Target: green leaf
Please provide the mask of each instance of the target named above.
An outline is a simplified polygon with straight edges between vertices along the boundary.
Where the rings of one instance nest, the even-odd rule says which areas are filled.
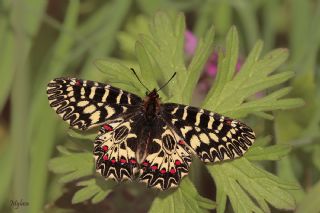
[[[36,180],[31,178],[33,163],[29,161],[30,157],[30,153],[31,141],[28,134],[29,121],[30,117],[30,97],[32,96],[31,89],[32,84],[28,81],[33,74],[30,68],[30,59],[34,43],[34,38],[37,34],[42,22],[42,16],[45,11],[47,2],[45,1],[36,0],[28,2],[21,1],[14,4],[10,1],[9,7],[2,7],[7,1],[1,1],[1,9],[0,22],[5,21],[5,28],[0,29],[1,33],[5,31],[2,39],[7,39],[2,41],[7,43],[2,43],[0,47],[4,49],[4,56],[0,54],[5,61],[0,60],[0,79],[5,82],[0,87],[0,101],[1,109],[6,100],[9,89],[11,94],[10,99],[10,114],[8,114],[10,120],[9,124],[10,140],[11,147],[9,153],[19,153],[19,158],[12,158],[14,167],[12,175],[11,193],[11,197],[19,197],[23,199],[29,198],[27,201],[34,204],[29,208],[30,212],[38,212],[43,201],[43,197],[41,196],[34,199],[34,192],[38,195],[44,191],[36,189],[31,192],[30,189],[32,185],[31,180],[34,181]],[[36,181],[45,179],[47,171],[37,175]],[[43,182],[37,182],[40,186]],[[9,85],[14,85],[11,89]]]
[[[220,53],[219,57],[218,70],[224,70],[224,72],[218,72],[214,85],[209,92],[207,96],[207,98],[212,96],[213,92],[217,95],[217,94],[221,94],[222,91],[224,87],[225,82],[230,81],[232,77],[234,74],[236,65],[238,58],[238,49],[239,43],[238,34],[235,27],[232,27],[230,31],[228,33],[226,40],[226,50],[225,55],[221,53]],[[226,57],[227,55],[231,57]]]
[[[206,34],[204,39],[200,39],[195,52],[194,56],[191,61],[191,62],[188,67],[186,82],[184,88],[185,95],[183,97],[182,103],[189,103],[191,100],[192,95],[195,88],[198,82],[198,80],[211,54],[213,53],[214,29],[215,28],[211,27]]]
[[[79,12],[79,7],[80,3],[76,0],[69,1],[69,2],[63,24],[64,31],[59,34],[51,50],[47,56],[46,60],[42,61],[39,70],[37,70],[37,74],[33,76],[32,83],[34,92],[30,103],[31,107],[27,114],[29,115],[28,125],[25,125],[27,132],[26,136],[31,143],[29,153],[30,162],[29,172],[30,170],[28,189],[28,197],[30,204],[30,212],[39,212],[43,208],[46,197],[45,197],[48,184],[48,179],[49,175],[48,170],[48,162],[54,149],[55,137],[57,133],[56,128],[57,121],[48,105],[48,101],[43,92],[45,89],[49,79],[60,76],[65,70],[68,63],[68,59],[71,55],[69,51],[74,43],[74,35],[66,32],[73,32],[76,25]],[[32,17],[34,12],[30,13]],[[24,143],[26,143],[23,138]]]
[[[284,144],[280,144],[268,146],[265,145],[268,145],[272,137],[268,136],[263,138],[258,138],[250,149],[247,151],[245,155],[246,159],[253,161],[268,160],[279,160],[290,152],[292,147],[290,145]]]
[[[196,190],[189,178],[184,178],[180,185],[178,189],[176,189],[173,193],[169,194],[167,193],[160,196],[155,199],[149,212],[154,213],[168,213],[173,212],[171,213],[178,212],[205,212],[216,207],[215,203],[212,201],[199,195]]]
[[[94,16],[91,17],[86,24],[87,27],[81,28],[79,30],[85,33],[89,33],[91,34],[89,42],[87,43],[88,37],[84,35],[84,42],[80,42],[78,46],[79,52],[83,49],[88,49],[89,54],[86,58],[85,63],[82,69],[81,74],[84,79],[88,79],[101,78],[101,76],[94,72],[92,72],[93,67],[91,62],[104,56],[107,56],[112,53],[112,51],[116,45],[115,38],[116,40],[116,35],[129,11],[130,11],[132,1],[128,0],[124,0],[122,1],[109,1],[105,3],[106,5],[103,10],[99,10],[100,15]],[[97,28],[93,31],[88,30],[92,22],[97,23]]]
[[[0,154],[0,166],[2,170],[2,174],[0,177],[0,209],[2,208],[8,198],[8,195],[10,191],[10,184],[12,180],[13,176],[14,164],[14,153],[13,144],[9,142],[9,139],[7,135],[5,136],[0,136],[0,138],[4,146],[1,147]]]
[[[150,64],[150,60],[154,68],[150,70],[141,70],[142,76],[146,76],[145,82],[152,86],[156,85],[161,86],[172,76],[174,72],[178,72],[176,78],[172,79],[171,83],[167,85],[167,87],[160,91],[160,95],[163,97],[163,101],[177,101],[181,102],[182,95],[176,95],[172,96],[172,91],[177,91],[182,92],[181,87],[185,82],[184,80],[186,72],[186,68],[184,62],[184,41],[185,23],[183,13],[172,17],[163,12],[158,12],[151,23],[150,28],[150,35],[141,35],[139,41],[141,45],[144,49],[144,55],[139,52],[136,56],[140,56],[138,59],[140,67],[144,68],[146,64]],[[149,57],[144,56],[145,52]],[[153,75],[149,73],[149,72],[153,73]],[[151,82],[156,82],[156,84]]]
[[[231,162],[218,164],[207,167],[210,173],[214,179],[217,187],[217,199],[218,207],[217,212],[220,213],[224,212],[225,208],[226,197],[228,197],[235,212],[270,212],[267,202],[276,208],[285,209],[294,209],[295,205],[295,201],[292,195],[286,190],[293,189],[297,189],[296,185],[290,184],[267,172],[251,163],[245,158],[240,158]]]
[[[313,154],[312,155],[312,159],[313,163],[319,171],[320,169],[320,145],[316,145],[314,148]]]
[[[7,100],[15,72],[14,69],[14,37],[13,33],[11,29],[8,25],[9,25],[9,17],[0,19],[0,29],[1,35],[0,46],[2,50],[0,53],[0,75],[3,82],[3,83],[0,84],[0,111],[2,111],[4,105]]]
[[[63,174],[62,178],[59,180],[64,183],[65,183],[93,174],[93,169],[94,161],[91,153],[70,153],[69,155],[65,155],[51,159],[49,163],[49,169],[54,172],[59,174]]]
[[[125,31],[123,31],[119,32],[117,37],[119,42],[120,48],[122,51],[124,55],[128,55],[132,58],[135,54],[135,44],[139,34],[144,33],[142,34],[150,35],[150,32],[148,26],[148,18],[144,15],[138,15],[133,18],[134,19],[129,19],[125,27]]]
[[[146,49],[142,43],[138,41],[137,40],[135,47],[135,51],[139,65],[140,65],[140,71],[141,75],[143,75],[145,83],[146,81],[148,85],[147,87],[151,88],[151,89],[159,87],[154,79],[155,76],[158,76],[155,69],[153,69],[152,64],[153,62],[146,50]]]
[[[122,64],[120,60],[113,59],[109,58],[110,59],[99,60],[95,60],[95,64],[99,70],[108,76],[108,81],[113,84],[112,85],[133,93],[138,95],[142,95],[145,94],[145,89],[143,90],[142,91],[141,86],[135,77],[130,69],[123,64]]]
[[[92,133],[89,132],[85,133],[78,130],[70,129],[69,128],[68,135],[71,137],[75,139],[87,140],[93,142],[96,137],[96,131],[95,131]]]
[[[283,157],[287,155],[291,150],[291,146],[286,144],[280,144],[278,145],[274,145],[266,147],[253,147],[246,153],[246,157],[247,159],[252,161],[267,160],[279,160]]]
[[[278,85],[286,81],[293,76],[293,72],[284,72],[272,75],[275,69],[281,65],[285,61],[288,56],[287,50],[283,49],[274,50],[260,60],[259,61],[259,56],[262,49],[262,43],[258,42],[253,49],[238,74],[233,78],[228,79],[220,76],[230,76],[224,72],[230,73],[230,69],[224,68],[221,64],[215,83],[216,86],[210,90],[204,102],[203,106],[208,109],[233,117],[244,117],[248,114],[254,112],[261,112],[279,109],[288,109],[302,106],[304,102],[300,99],[293,98],[291,99],[280,99],[283,95],[287,94],[288,89],[276,91],[260,99],[247,101],[250,96],[265,89]],[[226,60],[230,60],[234,56],[230,53],[226,52],[224,59],[220,59],[221,63]]]
[[[320,198],[319,196],[320,192],[320,181],[318,181],[309,191],[299,204],[297,208],[296,213],[316,213],[320,212],[320,204],[319,206]]]
[[[259,36],[259,27],[257,19],[255,17],[255,8],[254,4],[251,4],[254,2],[246,1],[232,1],[233,4],[236,12],[239,16],[239,20],[243,22],[243,25],[245,36],[246,41],[249,45],[249,47],[252,47],[254,43],[257,39]]]
[[[105,183],[105,180],[101,177],[99,178],[91,179],[84,181],[79,182],[77,185],[80,186],[84,186],[83,188],[77,191],[74,195],[72,199],[72,204],[76,204],[91,199],[91,202],[94,204],[101,202],[112,190],[113,186],[114,188],[114,183],[110,182]]]

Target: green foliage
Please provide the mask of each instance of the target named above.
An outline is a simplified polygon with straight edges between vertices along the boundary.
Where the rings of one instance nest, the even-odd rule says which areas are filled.
[[[150,210],[151,213],[158,213],[191,212],[201,212],[209,210],[215,208],[216,204],[212,201],[199,195],[189,178],[184,178],[180,185],[180,187],[173,192],[169,194],[165,193],[161,195],[155,199],[152,206]]]
[[[226,203],[228,197],[235,212],[271,212],[267,202],[276,208],[285,209],[295,209],[295,200],[288,190],[297,189],[297,187],[284,181],[249,162],[246,158],[240,158],[229,163],[225,163],[209,166],[208,165],[210,173],[214,178],[217,188],[217,201],[218,205],[217,212],[224,212]]]
[[[41,212],[46,202],[48,202],[47,192],[49,183],[48,162],[54,150],[54,145],[58,131],[56,127],[57,120],[49,107],[45,92],[47,82],[53,78],[64,75],[71,75],[67,70],[75,70],[75,65],[86,56],[88,61],[82,61],[83,67],[79,72],[88,78],[101,75],[97,72],[91,72],[93,58],[111,53],[115,43],[115,35],[129,9],[130,1],[113,2],[102,7],[97,16],[93,16],[79,24],[79,17],[81,13],[80,2],[76,0],[66,1],[65,15],[61,24],[53,18],[47,16],[46,11],[47,1],[36,0],[26,3],[20,0],[14,4],[9,1],[3,1],[0,5],[0,45],[3,51],[1,53],[0,77],[2,81],[0,95],[0,109],[2,110],[10,95],[9,113],[10,128],[4,141],[1,134],[0,142],[7,142],[1,151],[6,153],[0,163],[6,175],[1,175],[0,180],[0,207],[9,206],[9,199],[22,199],[30,203],[27,211],[34,212]],[[53,34],[57,36],[53,39],[51,26],[59,30]],[[5,126],[1,117],[1,132]],[[19,158],[15,158],[15,153],[19,153]],[[94,39],[87,39],[83,42],[86,36]],[[107,20],[111,20],[106,28]],[[103,44],[92,50],[98,44]],[[97,33],[97,29],[104,29]],[[10,191],[10,185],[14,187]]]
[[[252,97],[256,93],[283,83],[293,76],[291,71],[273,73],[287,58],[287,51],[283,49],[274,50],[260,60],[260,55],[262,48],[262,43],[258,42],[249,55],[238,74],[234,74],[238,56],[238,35],[236,30],[233,26],[227,35],[225,52],[220,50],[219,59],[219,72],[213,87],[204,102],[204,108],[235,117],[244,117],[251,113],[264,113],[269,110],[295,108],[303,103],[300,99],[282,98],[291,91],[287,88],[275,90],[262,98]],[[137,70],[138,74],[149,88],[157,88],[176,71],[178,76],[169,85],[162,95],[163,100],[186,103],[190,102],[192,92],[195,88],[202,69],[213,50],[213,27],[207,32],[204,39],[200,39],[199,44],[192,60],[187,69],[184,63],[184,55],[183,48],[185,27],[183,14],[169,16],[165,13],[158,12],[151,23],[149,34],[140,35],[135,47],[136,56],[140,66]],[[270,212],[267,202],[277,208],[286,209],[291,209],[295,208],[295,202],[288,190],[299,190],[296,186],[288,183],[247,161],[277,160],[284,156],[290,151],[290,147],[286,145],[280,145],[266,146],[269,137],[260,139],[243,158],[232,161],[206,166],[215,181],[217,189],[217,212],[224,212],[228,197],[235,212]],[[177,190],[167,193],[156,198],[151,207],[151,212],[165,212],[170,211],[188,212],[193,211],[197,212],[216,207],[213,202],[199,195],[189,178],[185,178]],[[51,171],[64,174],[60,181],[67,182],[92,174],[92,160],[89,153],[67,153],[62,157],[54,158],[50,164]],[[135,80],[129,69],[120,60],[109,59],[96,61],[97,67],[108,76],[109,83],[140,95],[144,93],[144,88]],[[80,184],[83,188],[74,195],[73,202],[75,203],[90,199],[94,202],[107,196],[111,189],[105,191],[96,185],[95,179],[91,179]]]
[[[92,155],[89,153],[71,153],[64,149],[62,151],[60,147],[60,152],[61,152],[65,155],[55,158],[51,159],[51,160],[49,164],[49,169],[54,172],[58,174],[63,174],[63,177],[59,180],[64,183],[70,182],[74,180],[76,180],[82,177],[91,175],[93,172],[93,164]]]
[[[257,141],[241,159],[202,167],[199,161],[194,162],[189,176],[185,178],[177,189],[158,194],[151,207],[151,211],[189,211],[204,212],[216,208],[218,212],[268,212],[271,206],[281,209],[292,209],[297,205],[297,212],[319,212],[320,147],[319,143],[320,133],[320,78],[316,71],[319,67],[320,29],[320,1],[289,1],[266,0],[252,1],[245,0],[233,1],[189,0],[183,1],[157,0],[89,1],[69,0],[62,3],[34,0],[30,2],[5,0],[0,2],[0,113],[0,212],[12,212],[8,200],[21,198],[31,204],[26,211],[35,212],[56,212],[55,200],[65,192],[64,185],[76,183],[77,190],[71,202],[94,206],[106,197],[116,210],[125,200],[117,186],[95,174],[91,150],[96,131],[84,133],[68,129],[66,134],[67,125],[60,121],[49,107],[45,92],[46,83],[53,78],[63,76],[73,76],[104,82],[108,81],[113,85],[144,97],[145,91],[137,81],[128,68],[133,67],[148,88],[158,87],[170,78],[174,72],[179,73],[160,95],[163,102],[171,101],[188,105],[195,96],[194,104],[231,117],[244,119],[256,131]],[[208,60],[214,51],[219,54],[218,73],[212,86],[202,105],[198,102],[199,89],[203,80]],[[185,30],[190,30],[197,36],[198,44],[192,58],[185,57],[183,49]],[[144,212],[153,198],[149,189],[134,197],[148,196],[139,205],[144,206]],[[210,175],[216,185],[216,189],[206,187],[208,180],[203,179],[203,175]],[[239,59],[244,62],[239,72],[234,72]],[[187,21],[181,13],[177,15],[175,11],[185,12]],[[210,193],[210,199],[200,196]],[[50,170],[57,174],[52,179]],[[131,193],[130,188],[124,185],[125,190]],[[273,51],[273,47],[285,47]],[[294,97],[302,97],[304,102]],[[168,13],[155,13],[160,10]],[[111,56],[118,58],[104,58]]]
[[[320,187],[320,182],[318,181],[312,188],[304,198],[298,207],[296,211],[298,213],[316,213],[320,211],[319,199]]]
[[[238,44],[237,34],[233,28],[227,36],[227,46],[225,56],[220,54],[221,60],[220,58],[219,71],[214,86],[209,92],[205,101],[204,102],[204,107],[232,117],[244,117],[249,113],[259,113],[270,110],[294,108],[302,105],[303,101],[300,99],[279,99],[281,98],[289,93],[289,88],[285,88],[277,90],[261,98],[244,102],[249,98],[249,97],[268,88],[278,85],[286,81],[293,76],[293,72],[289,71],[281,72],[276,74],[272,74],[287,58],[288,54],[286,49],[278,49],[269,53],[261,59],[259,59],[262,48],[262,42],[258,42],[254,47],[239,72],[235,77],[234,74],[236,64],[237,52],[232,51]]]
[[[277,143],[293,145],[295,153],[278,162],[277,169],[279,176],[289,181],[294,182],[306,188],[308,193],[292,191],[292,193],[298,202],[298,212],[317,212],[319,200],[314,194],[319,190],[319,173],[318,162],[320,162],[319,151],[320,125],[320,103],[319,76],[316,71],[319,67],[319,60],[317,60],[320,44],[320,30],[317,26],[317,21],[320,17],[320,6],[319,2],[313,6],[306,1],[294,0],[292,7],[292,24],[290,27],[290,41],[289,45],[292,52],[290,66],[297,74],[290,84],[293,85],[292,94],[303,98],[307,104],[304,107],[289,111],[285,113],[276,113],[274,129]],[[311,179],[307,180],[310,173]],[[303,39],[303,43],[299,42]]]
[[[190,103],[192,95],[197,83],[203,69],[213,51],[213,50],[214,28],[212,26],[205,35],[204,39],[200,39],[193,57],[190,64],[189,63],[188,69],[186,75],[187,75],[184,87],[180,94],[182,98],[183,96],[182,102],[185,103]]]
[[[82,181],[77,184],[79,186],[83,186],[83,188],[76,192],[73,197],[72,199],[72,203],[74,204],[82,202],[91,198],[91,202],[94,204],[101,202],[112,190],[112,188],[114,184],[113,182],[103,183],[106,181],[101,177],[99,177],[95,179],[91,179],[84,181]]]

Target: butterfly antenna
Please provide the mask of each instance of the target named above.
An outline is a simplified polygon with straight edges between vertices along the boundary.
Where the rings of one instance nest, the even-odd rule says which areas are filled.
[[[157,92],[161,90],[163,88],[175,77],[176,73],[176,71],[169,80],[157,90]]]
[[[139,78],[134,69],[132,68],[129,69],[134,73],[134,74],[142,86],[149,92],[151,91],[142,83],[142,82]]]

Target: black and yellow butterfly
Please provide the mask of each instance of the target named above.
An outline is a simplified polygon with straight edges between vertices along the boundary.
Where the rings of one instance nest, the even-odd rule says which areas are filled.
[[[131,180],[138,176],[139,181],[145,182],[148,187],[154,187],[164,190],[178,185],[182,177],[188,174],[192,155],[197,155],[204,162],[215,162],[234,158],[242,156],[254,142],[255,135],[252,129],[239,121],[202,109],[174,103],[160,103],[159,95],[155,89],[147,94],[143,99],[136,95],[108,85],[101,83],[73,78],[58,78],[51,81],[48,85],[47,92],[50,105],[73,129],[86,130],[101,125],[99,133],[95,140],[93,153],[95,160],[96,169],[103,177],[115,180],[119,182],[127,179]]]

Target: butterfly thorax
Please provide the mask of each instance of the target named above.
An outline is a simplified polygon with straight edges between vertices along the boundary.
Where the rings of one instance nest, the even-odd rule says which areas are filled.
[[[149,146],[151,142],[152,137],[151,135],[153,130],[157,124],[157,119],[159,115],[160,111],[160,103],[159,96],[156,90],[157,89],[155,89],[150,92],[146,94],[146,96],[143,101],[143,109],[145,118],[143,122],[144,124],[140,131],[140,140],[138,144],[137,143],[136,157],[137,161],[141,163],[144,161],[147,156],[147,151]]]
[[[145,112],[145,117],[147,122],[149,123],[153,122],[155,118],[159,115],[160,109],[160,101],[159,96],[156,90],[156,88],[149,93],[147,95],[144,99],[144,104],[143,104]]]

